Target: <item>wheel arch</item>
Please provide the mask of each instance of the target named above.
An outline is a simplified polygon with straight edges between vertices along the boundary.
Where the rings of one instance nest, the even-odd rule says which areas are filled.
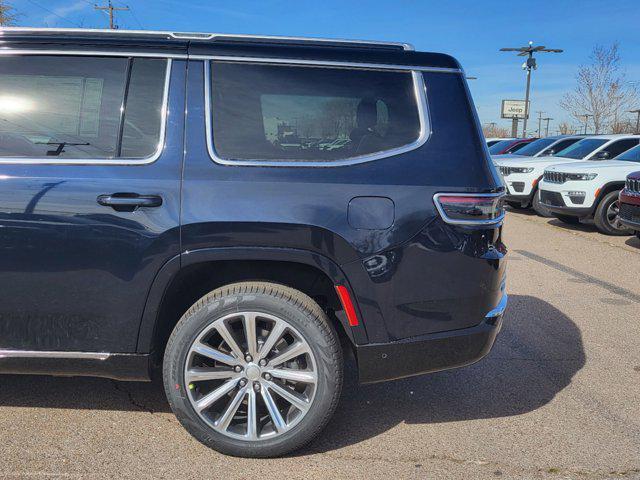
[[[352,328],[348,322],[335,289],[336,284],[347,287],[355,304],[355,295],[346,277],[338,265],[323,255],[305,250],[285,248],[232,247],[228,248],[207,248],[186,252],[169,260],[163,267],[154,280],[145,305],[138,336],[137,353],[151,353],[156,364],[161,358],[169,335],[184,312],[196,301],[211,290],[229,283],[251,280],[270,281],[298,289],[318,301],[334,323],[339,334],[348,345],[367,343],[367,338],[363,323]],[[355,307],[361,319],[357,303]]]
[[[601,187],[597,192],[598,193],[593,206],[593,214],[594,214],[600,203],[605,196],[611,192],[617,190],[622,190],[625,185],[625,180],[621,181],[612,181],[607,183]]]

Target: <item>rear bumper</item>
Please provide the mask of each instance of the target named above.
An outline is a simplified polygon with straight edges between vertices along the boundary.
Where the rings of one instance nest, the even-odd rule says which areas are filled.
[[[434,333],[383,344],[371,344],[356,346],[356,355],[358,362],[359,378],[361,383],[370,383],[391,380],[469,365],[478,361],[488,354],[502,325],[502,319],[507,303],[507,296],[505,292],[498,306],[487,314],[481,323],[472,327],[445,332]]]

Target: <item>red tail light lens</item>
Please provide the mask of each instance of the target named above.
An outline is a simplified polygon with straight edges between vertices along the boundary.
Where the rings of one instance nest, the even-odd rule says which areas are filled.
[[[491,225],[501,223],[505,214],[503,203],[504,193],[481,194],[443,193],[434,195],[434,203],[444,221],[451,224],[474,225]]]

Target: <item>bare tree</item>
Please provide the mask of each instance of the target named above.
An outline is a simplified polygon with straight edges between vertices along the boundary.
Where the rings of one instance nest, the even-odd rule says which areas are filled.
[[[590,64],[580,66],[576,78],[577,84],[573,92],[566,94],[560,102],[560,106],[576,119],[582,122],[585,114],[591,115],[595,133],[601,133],[618,121],[636,102],[638,98],[638,89],[626,81],[624,72],[621,68],[617,42],[609,47],[595,46],[590,56]]]
[[[511,136],[510,132],[511,131],[505,128],[499,127],[494,123],[489,123],[482,127],[485,138],[507,138]]]
[[[14,25],[17,19],[17,15],[15,12],[14,8],[10,5],[4,0],[0,0],[0,26],[10,26]]]
[[[575,134],[575,130],[569,123],[565,122],[561,122],[558,126],[558,130],[561,135]]]
[[[635,133],[635,124],[628,119],[616,119],[611,125],[610,129],[611,133],[616,134],[631,134]]]

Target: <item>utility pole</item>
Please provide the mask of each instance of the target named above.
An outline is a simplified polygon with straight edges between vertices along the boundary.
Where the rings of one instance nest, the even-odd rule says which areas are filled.
[[[579,117],[584,117],[585,121],[584,126],[584,133],[586,136],[587,132],[588,120],[589,117],[593,117],[593,115],[587,114],[582,114],[584,115],[579,115]]]
[[[547,137],[549,133],[549,121],[552,120],[553,120],[553,118],[547,117],[542,120],[544,120],[548,123],[546,123],[545,137]]]
[[[541,127],[542,117],[543,113],[547,113],[542,111],[537,111],[538,115],[538,136],[541,137]]]
[[[109,29],[117,29],[118,27],[115,22],[115,16],[114,11],[128,11],[130,7],[114,7],[111,0],[109,0],[107,6],[102,6],[94,5],[94,10],[104,11],[108,11],[109,19]]]
[[[634,113],[637,115],[635,131],[635,134],[640,134],[640,109],[633,109],[635,110],[630,110],[629,113]]]
[[[517,51],[519,56],[526,56],[527,60],[523,65],[523,69],[525,69],[527,78],[526,84],[525,103],[525,114],[523,122],[523,137],[526,137],[527,129],[527,122],[529,114],[529,101],[531,77],[532,70],[538,69],[537,68],[536,60],[533,55],[534,53],[543,52],[562,53],[563,49],[548,49],[544,46],[534,46],[532,41],[530,41],[527,47],[509,48],[501,48],[500,51]]]

